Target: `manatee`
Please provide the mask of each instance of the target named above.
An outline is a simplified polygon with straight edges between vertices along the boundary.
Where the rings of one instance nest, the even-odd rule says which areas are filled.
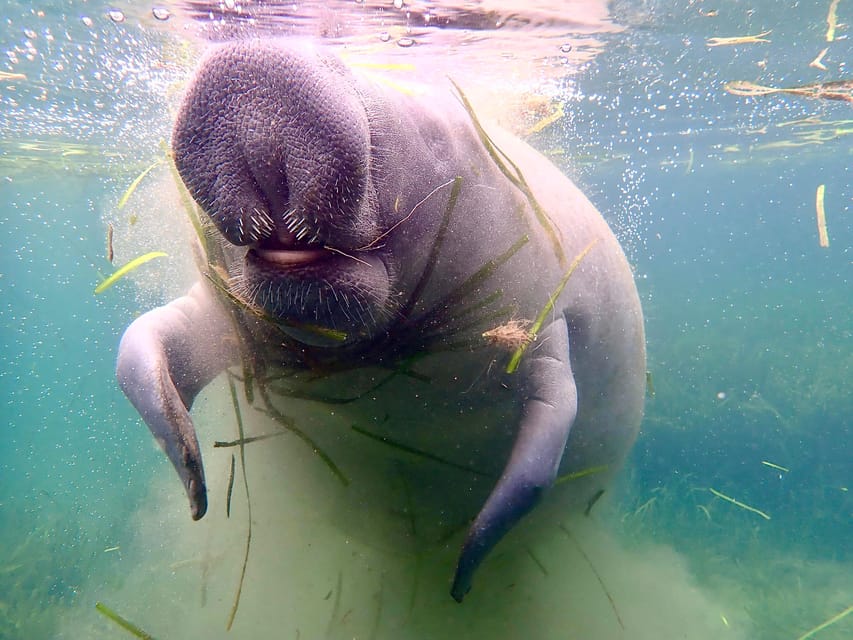
[[[623,461],[639,432],[645,388],[645,355],[642,311],[630,267],[609,225],[579,189],[543,156],[505,131],[479,121],[462,91],[449,80],[430,84],[423,93],[409,92],[348,67],[330,53],[303,43],[259,40],[217,45],[193,74],[175,122],[171,144],[175,166],[199,210],[197,254],[201,277],[186,295],[140,316],[123,333],[116,363],[119,384],[164,450],[185,486],[194,520],[206,515],[207,493],[201,452],[190,410],[198,393],[227,369],[243,383],[246,399],[295,430],[301,425],[287,413],[294,402],[307,402],[320,412],[312,444],[340,474],[376,470],[381,464],[360,456],[366,442],[410,462],[407,493],[432,508],[417,534],[436,542],[466,531],[450,592],[461,603],[488,552],[539,504],[549,502],[557,512],[591,504]],[[323,430],[322,414],[351,419],[352,429]],[[369,492],[382,494],[382,478]]]

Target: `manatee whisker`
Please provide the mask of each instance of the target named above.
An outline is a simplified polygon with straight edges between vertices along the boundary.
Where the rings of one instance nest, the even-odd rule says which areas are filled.
[[[376,320],[371,309],[371,305],[367,305],[366,310],[367,314],[370,320],[371,325],[377,325]]]
[[[246,300],[250,306],[258,307],[258,298],[260,294],[260,290],[262,286],[262,283],[257,283],[247,289],[246,296]]]
[[[326,305],[328,317],[333,317],[333,313],[331,305],[331,299],[328,295],[326,298]],[[324,284],[328,284],[324,279]],[[334,291],[333,288],[332,291]]]
[[[295,235],[296,240],[299,241],[308,233],[308,230],[303,226],[301,226]]]
[[[262,292],[265,282],[259,282],[251,289],[249,297],[249,301],[252,306],[259,307],[263,307],[261,301],[263,297]]]
[[[314,282],[309,282],[307,289],[305,289],[302,301],[301,311],[304,313],[306,304],[310,298],[311,292],[314,285]]]
[[[237,222],[238,238],[242,244],[245,235],[244,231],[243,212],[241,208],[240,214],[237,218]]]
[[[364,313],[364,306],[361,301],[359,296],[352,296],[351,300],[352,299],[356,304],[358,308],[356,310],[357,318],[359,323],[363,323]]]
[[[270,232],[274,229],[274,224],[269,214],[265,211],[253,208],[253,213],[255,214],[252,219],[261,231]]]
[[[287,220],[285,225],[287,230],[292,233],[294,232],[297,227],[302,223],[298,218],[291,218]]]
[[[249,286],[241,270],[241,271],[230,278],[226,285],[231,294],[237,298],[242,300],[248,298]]]
[[[245,299],[246,288],[245,283],[240,280],[232,279],[225,285],[227,289],[236,299],[241,300]]]
[[[293,308],[303,309],[303,300],[304,290],[299,287],[292,297],[293,303]]]
[[[302,228],[306,228],[306,220],[304,216],[297,214],[297,208],[290,208],[283,216],[283,222],[288,232],[295,233]]]
[[[343,302],[345,303],[339,307],[344,316],[347,322],[348,323],[352,324],[352,317],[349,312],[350,307],[348,298],[344,297]]]
[[[264,307],[267,306],[272,302],[273,294],[273,282],[266,282],[266,291],[263,298],[266,304],[260,306]],[[264,290],[262,286],[261,291]]]
[[[256,242],[262,238],[270,236],[274,229],[274,224],[269,215],[265,212],[253,206],[252,213],[249,217],[250,224],[249,229],[249,237],[252,242]]]
[[[257,291],[261,284],[243,281],[239,292],[235,292],[235,296],[236,294],[248,304],[253,305],[256,297]]]

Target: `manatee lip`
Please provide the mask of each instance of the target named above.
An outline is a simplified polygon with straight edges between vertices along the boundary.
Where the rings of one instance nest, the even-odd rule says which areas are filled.
[[[282,268],[294,267],[309,264],[328,257],[329,253],[322,244],[315,242],[302,242],[292,233],[282,230],[278,230],[270,236],[250,246],[249,255],[251,259],[258,260],[271,266]]]
[[[328,251],[323,249],[311,248],[275,249],[269,249],[255,248],[251,250],[257,257],[266,262],[286,267],[310,263],[328,256]]]

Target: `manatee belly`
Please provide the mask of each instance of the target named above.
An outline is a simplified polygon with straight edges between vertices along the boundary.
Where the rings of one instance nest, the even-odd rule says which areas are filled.
[[[262,388],[256,385],[247,423],[255,433],[286,432],[283,436],[252,443],[246,447],[261,448],[267,465],[300,465],[299,486],[283,484],[276,491],[300,493],[318,514],[348,534],[373,544],[411,554],[441,544],[456,544],[496,483],[512,449],[522,404],[512,388],[514,380],[504,372],[505,355],[485,350],[476,354],[436,354],[392,370],[378,367],[353,370],[320,377],[307,372],[272,375]],[[565,479],[548,494],[537,520],[555,518],[586,502],[604,486],[619,461],[613,458],[613,442],[605,444],[595,435],[597,425],[577,424],[560,472]],[[522,527],[522,532],[538,528],[533,519]],[[240,407],[247,413],[245,396]]]

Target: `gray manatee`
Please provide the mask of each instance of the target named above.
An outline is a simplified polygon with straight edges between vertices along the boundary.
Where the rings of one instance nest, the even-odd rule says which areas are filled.
[[[391,472],[362,451],[382,446],[406,479],[413,512],[422,520],[411,535],[436,544],[467,528],[450,593],[459,602],[470,589],[474,572],[493,547],[541,501],[560,513],[597,497],[632,446],[641,421],[645,384],[643,315],[631,271],[613,232],[579,189],[533,149],[497,128],[483,128],[460,91],[449,83],[430,86],[426,95],[413,95],[355,72],[333,56],[304,45],[270,40],[222,44],[210,53],[193,76],[173,129],[172,150],[182,180],[202,211],[197,252],[203,278],[186,295],[133,321],[120,341],[117,380],[167,454],[185,486],[194,520],[206,514],[207,498],[201,451],[189,411],[198,393],[226,368],[235,367],[249,401],[296,431],[301,428],[287,413],[295,399],[347,417],[354,428],[303,432],[338,473]],[[387,481],[382,478],[367,492],[381,501]]]

